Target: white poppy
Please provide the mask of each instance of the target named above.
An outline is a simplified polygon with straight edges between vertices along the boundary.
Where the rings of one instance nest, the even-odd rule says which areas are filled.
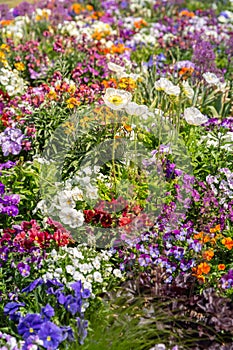
[[[208,121],[208,118],[200,112],[197,108],[193,107],[189,107],[184,110],[184,118],[187,122],[189,124],[198,126]]]
[[[211,85],[218,85],[220,82],[219,78],[213,73],[209,72],[207,72],[203,74],[203,77],[208,84]]]
[[[137,103],[133,102],[129,102],[125,108],[126,112],[131,115],[141,116],[142,115],[147,113],[148,111],[148,107],[144,105],[138,105]]]
[[[183,93],[190,99],[192,99],[194,95],[194,91],[190,86],[188,82],[189,81],[184,81],[182,84]]]
[[[125,108],[127,104],[131,101],[132,97],[131,93],[128,92],[124,90],[117,89],[111,88],[107,88],[106,91],[105,96],[104,94],[103,99],[106,105],[112,109],[115,110],[119,110]]]

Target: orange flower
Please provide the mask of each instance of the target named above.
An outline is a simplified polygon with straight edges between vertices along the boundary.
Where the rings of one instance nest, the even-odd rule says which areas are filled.
[[[147,26],[147,22],[142,19],[141,20],[135,21],[134,24],[135,28],[140,29],[143,27]]]
[[[184,10],[180,12],[179,15],[182,16],[190,17],[191,18],[195,16],[194,12],[188,11],[189,10]]]
[[[202,239],[204,234],[204,232],[200,232],[200,233],[194,235],[194,239]]]
[[[220,225],[216,225],[215,227],[210,229],[210,233],[214,233],[221,230],[221,226]]]
[[[205,260],[209,261],[213,258],[214,254],[215,253],[211,250],[208,250],[204,252],[203,253],[202,255]]]
[[[72,10],[76,13],[74,14],[79,14],[83,8],[82,8],[81,4],[75,3],[72,5]]]
[[[0,23],[2,26],[6,26],[11,24],[13,21],[14,20],[2,20]]]
[[[224,238],[222,241],[222,243],[226,248],[227,246],[227,249],[231,250],[233,247],[233,241],[231,237],[226,237],[228,238]]]
[[[220,270],[225,270],[226,267],[225,264],[219,264],[218,267],[219,270],[222,271]]]
[[[200,263],[197,268],[196,274],[198,275],[207,274],[210,272],[210,265],[208,263],[204,262],[202,263]]]

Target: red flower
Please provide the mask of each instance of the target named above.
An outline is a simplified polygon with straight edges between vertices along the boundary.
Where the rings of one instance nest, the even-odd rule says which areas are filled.
[[[101,217],[100,221],[103,228],[104,227],[106,228],[111,226],[112,224],[112,219],[110,215],[111,214],[103,214]]]
[[[85,220],[86,223],[90,223],[92,220],[95,214],[95,211],[91,210],[84,210],[84,214]]]
[[[120,227],[124,226],[128,224],[132,221],[132,219],[128,217],[121,217],[119,220],[119,225]]]
[[[63,231],[59,229],[54,233],[53,237],[56,242],[59,246],[65,246],[69,244],[71,242],[73,242],[72,238],[69,232],[67,231]]]

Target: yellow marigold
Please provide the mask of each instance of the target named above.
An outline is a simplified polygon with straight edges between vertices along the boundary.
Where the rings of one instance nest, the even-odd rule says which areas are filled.
[[[233,241],[231,237],[226,237],[228,238],[224,238],[222,241],[222,243],[226,248],[227,246],[227,249],[231,250],[233,247]]]
[[[24,71],[25,70],[25,66],[23,62],[19,62],[14,64],[15,68],[19,71]]]
[[[211,250],[206,250],[208,251],[203,252],[202,256],[204,257],[202,258],[206,260],[209,261],[213,258],[214,254],[215,253]]]
[[[73,108],[76,106],[79,106],[80,104],[80,100],[79,102],[76,98],[72,97],[70,98],[66,101],[67,105],[67,107],[72,109]]]

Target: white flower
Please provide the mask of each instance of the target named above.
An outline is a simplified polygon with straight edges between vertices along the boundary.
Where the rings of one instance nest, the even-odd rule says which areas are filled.
[[[82,201],[83,199],[83,191],[77,187],[74,187],[71,192],[72,192],[72,196],[75,201]]]
[[[88,290],[92,291],[92,284],[89,282],[85,281],[84,283],[83,281],[83,288],[86,289],[90,289]]]
[[[108,88],[107,87],[106,92],[103,98],[104,101],[107,106],[114,110],[119,110],[125,108],[127,104],[131,101],[132,97],[131,93],[128,92],[124,90],[116,89],[112,88]]]
[[[97,282],[102,283],[103,281],[103,279],[100,273],[101,272],[95,271],[93,275],[94,281]]]
[[[129,114],[133,115],[140,116],[147,113],[148,111],[148,107],[145,105],[138,105],[137,103],[133,102],[129,102],[125,108],[126,112]]]
[[[75,271],[75,267],[71,265],[67,265],[66,268],[67,273],[73,275],[73,274]]]
[[[79,267],[80,271],[84,274],[90,273],[91,272],[93,268],[91,264],[83,263],[85,264],[80,265]]]
[[[90,185],[86,187],[86,197],[90,199],[97,199],[98,197],[98,189],[95,187],[91,185]]]
[[[189,81],[184,81],[182,84],[183,93],[190,99],[192,99],[194,95],[194,91],[190,86],[188,82]]]
[[[76,258],[83,259],[84,258],[82,252],[80,251],[75,247],[73,248],[73,252],[72,252],[74,257]]]
[[[60,192],[59,192],[57,196],[58,196],[58,202],[60,206],[61,207],[62,207],[66,206],[70,208],[74,208],[75,206],[75,202],[72,196],[72,191],[65,190]]]
[[[184,110],[184,118],[187,122],[189,124],[198,126],[208,121],[208,118],[200,112],[197,108],[193,107],[189,107]]]
[[[218,85],[220,82],[219,78],[213,73],[209,72],[207,72],[203,74],[203,77],[208,84],[211,85]]]
[[[82,212],[72,208],[66,207],[68,208],[64,208],[59,214],[59,217],[62,222],[72,228],[76,228],[82,226],[84,222],[84,216]]]
[[[171,81],[165,78],[161,78],[157,81],[156,81],[154,85],[156,90],[160,91],[164,91],[166,94],[170,95],[179,96],[180,92],[180,90],[179,86],[174,85]]]
[[[100,262],[97,257],[92,263],[92,264],[94,267],[94,268],[98,270],[99,269],[101,265],[100,266]]]
[[[85,281],[85,277],[78,271],[75,271],[73,275],[73,279],[76,281],[80,281],[80,279],[83,283]]]
[[[116,73],[121,73],[125,71],[125,68],[121,66],[111,62],[109,62],[108,65],[109,70],[110,70]]]
[[[113,272],[114,275],[119,278],[122,278],[122,274],[120,270],[118,269],[114,269]]]
[[[173,86],[173,83],[171,81],[166,78],[161,78],[157,81],[156,81],[154,85],[156,90],[161,91],[161,90],[164,91],[164,90],[169,88]]]

